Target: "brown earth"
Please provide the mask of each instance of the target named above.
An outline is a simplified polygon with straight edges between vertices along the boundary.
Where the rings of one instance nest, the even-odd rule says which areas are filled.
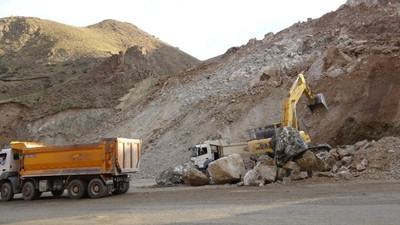
[[[359,5],[352,7],[346,5],[319,18],[296,24],[276,34],[268,33],[263,40],[252,39],[245,45],[229,49],[224,55],[205,61],[196,67],[154,76],[158,68],[155,54],[147,58],[146,50],[137,46],[124,54],[109,58],[95,68],[61,85],[54,85],[45,90],[50,94],[39,97],[34,104],[21,104],[22,100],[14,102],[10,100],[0,106],[0,110],[19,113],[4,120],[6,132],[1,137],[4,142],[14,138],[52,143],[85,142],[97,141],[100,137],[113,136],[142,139],[144,147],[140,177],[153,177],[166,168],[178,165],[189,159],[188,147],[208,139],[222,138],[232,142],[239,142],[248,140],[247,130],[280,121],[281,104],[298,73],[303,72],[313,91],[324,93],[330,110],[324,115],[310,114],[303,98],[297,105],[300,127],[311,135],[314,144],[328,143],[335,147],[354,144],[365,139],[377,141],[383,137],[400,135],[400,112],[399,108],[400,70],[400,43],[398,38],[400,33],[400,7],[398,3],[386,4]],[[382,157],[392,160],[385,146],[397,142],[397,137],[373,143],[370,148],[360,152],[354,160],[371,157],[377,152],[377,159],[371,158],[371,163]],[[372,179],[375,175],[383,179],[385,173],[370,169],[354,178]],[[35,80],[38,84],[32,87],[37,92],[54,83]],[[393,144],[394,156],[399,152],[397,144]],[[189,64],[184,63],[184,68],[190,68]],[[2,84],[15,81],[5,80]],[[389,163],[381,160],[379,164]],[[44,81],[48,78],[37,78]],[[394,175],[390,178],[399,179]]]

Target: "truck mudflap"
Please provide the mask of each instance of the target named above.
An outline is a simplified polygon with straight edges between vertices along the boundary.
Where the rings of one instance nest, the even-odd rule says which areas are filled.
[[[114,180],[112,176],[109,176],[101,175],[101,177],[104,182],[108,187],[108,185],[112,185],[114,184]]]

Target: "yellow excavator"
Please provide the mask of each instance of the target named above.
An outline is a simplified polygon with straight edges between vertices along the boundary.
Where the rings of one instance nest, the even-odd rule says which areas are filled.
[[[275,133],[275,129],[282,127],[290,126],[298,130],[299,128],[297,116],[296,111],[296,105],[303,93],[308,99],[306,103],[312,113],[320,113],[328,111],[324,95],[322,93],[318,94],[315,94],[312,92],[307,84],[303,74],[299,74],[297,78],[290,89],[288,97],[283,101],[282,119],[281,123],[279,123],[268,125],[262,128],[258,128],[249,130],[248,129],[251,141],[248,142],[248,146],[250,151],[255,152],[256,149],[263,149],[263,152],[260,152],[260,154],[264,153],[268,153],[273,154],[274,150],[271,148],[269,148],[270,140]],[[311,142],[310,136],[303,131],[299,131],[301,135],[307,144]],[[265,148],[266,145],[268,148]]]
[[[323,94],[315,94],[311,92],[302,74],[300,73],[290,89],[288,97],[283,101],[282,122],[259,128],[249,130],[251,141],[239,143],[233,143],[229,144],[221,140],[213,141],[206,141],[202,144],[195,145],[189,148],[191,155],[191,160],[199,170],[205,170],[210,162],[227,155],[235,153],[239,154],[244,158],[256,159],[260,155],[266,154],[273,156],[275,152],[270,146],[271,137],[275,134],[275,128],[290,126],[298,130],[299,129],[297,116],[296,113],[296,105],[303,93],[308,99],[307,104],[311,111],[312,112],[322,112],[328,110]],[[300,134],[308,145],[311,141],[309,136],[304,131],[300,131]]]

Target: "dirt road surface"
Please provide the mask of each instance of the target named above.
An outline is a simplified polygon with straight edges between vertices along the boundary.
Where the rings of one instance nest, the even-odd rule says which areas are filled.
[[[373,225],[380,224],[399,224],[400,218],[400,182],[390,183],[337,183],[315,184],[277,184],[261,187],[210,186],[198,187],[188,187],[184,186],[156,188],[149,186],[149,181],[141,181],[132,187],[127,194],[116,196],[110,196],[100,199],[89,199],[71,200],[66,197],[66,193],[58,200],[47,194],[43,195],[41,199],[27,202],[23,200],[19,194],[12,202],[0,202],[0,224],[154,224],[302,224],[307,225],[318,224],[369,224]]]

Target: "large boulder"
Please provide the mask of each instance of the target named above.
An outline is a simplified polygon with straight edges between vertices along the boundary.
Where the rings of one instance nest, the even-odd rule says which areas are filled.
[[[268,164],[263,162],[258,162],[255,168],[254,169],[262,178],[265,182],[270,183],[275,181],[277,173],[277,166]]]
[[[193,163],[189,161],[181,165],[174,167],[169,168],[161,172],[156,178],[156,183],[160,185],[169,185],[182,184],[183,182],[183,178],[182,180],[183,173],[191,169],[195,168],[194,164]]]
[[[285,163],[282,168],[285,169],[285,170],[288,176],[289,175],[294,174],[300,171],[300,168],[298,164],[292,161],[288,161],[290,162]]]
[[[299,158],[298,157],[295,161],[299,166],[302,171],[306,171],[310,173],[310,174],[314,171],[326,171],[331,169],[331,167],[322,159],[316,156],[313,152],[309,151],[305,151]]]
[[[310,151],[306,151],[305,153],[300,156],[300,157],[295,160],[296,164],[299,165],[299,166],[302,172],[303,171],[312,172],[315,164],[316,162],[316,156]]]
[[[184,172],[182,178],[185,184],[191,186],[200,186],[207,185],[210,183],[210,179],[202,172],[196,169],[193,168],[189,170]]]
[[[213,183],[218,184],[232,183],[239,182],[242,177],[244,176],[245,172],[245,166],[243,161],[240,155],[238,154],[233,154],[226,157],[223,157],[209,164],[208,168],[207,170],[210,176]]]
[[[299,131],[292,127],[283,127],[276,129],[275,135],[271,138],[271,146],[275,151],[275,159],[277,166],[281,166],[288,161],[294,157],[305,151],[308,147],[307,143],[303,139]]]
[[[241,178],[243,178],[246,172],[246,167],[245,169],[244,161],[240,155],[238,154],[232,154],[228,156],[229,161],[230,160],[234,167],[240,175]]]
[[[245,174],[245,175],[243,179],[244,186],[259,186],[265,183],[264,182],[263,180],[262,180],[260,175],[256,170],[252,169]]]

